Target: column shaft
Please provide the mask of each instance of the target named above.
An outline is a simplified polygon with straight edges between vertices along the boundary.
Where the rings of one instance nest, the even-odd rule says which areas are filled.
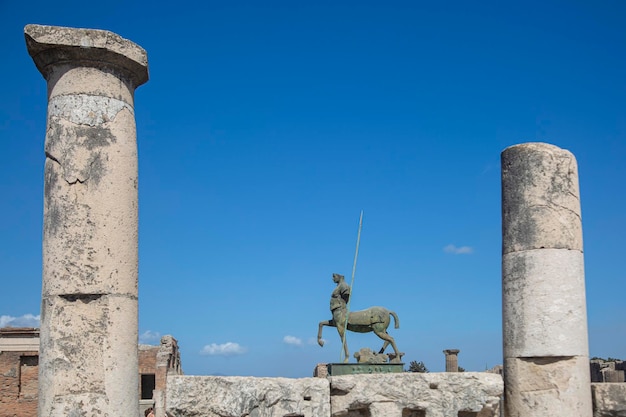
[[[445,368],[446,372],[459,372],[458,361],[458,353],[461,351],[457,349],[449,349],[442,351],[445,355]]]
[[[39,379],[39,415],[49,417],[76,415],[138,416],[137,287],[137,158],[133,92],[137,86],[147,81],[147,55],[140,47],[107,31],[28,25],[25,30],[28,51],[48,83],[48,109],[45,154],[43,270]]]
[[[540,143],[528,143],[507,148],[502,152],[503,286],[503,346],[504,350],[506,415],[510,417],[549,416],[579,416],[592,417],[582,241],[577,165],[573,154],[556,146]]]

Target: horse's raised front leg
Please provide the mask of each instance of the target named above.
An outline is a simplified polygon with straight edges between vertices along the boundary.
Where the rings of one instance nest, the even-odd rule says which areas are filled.
[[[319,345],[322,347],[324,346],[324,341],[322,338],[323,326],[327,326],[334,327],[334,323],[330,320],[325,320],[327,321],[322,321],[319,323],[319,327],[317,339]]]

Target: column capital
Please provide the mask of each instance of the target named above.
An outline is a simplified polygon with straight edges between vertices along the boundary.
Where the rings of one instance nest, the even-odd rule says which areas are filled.
[[[461,352],[460,351],[459,349],[445,349],[447,350],[443,350],[443,353],[447,355],[455,355]]]
[[[37,67],[44,77],[48,80],[54,66],[66,64],[71,65],[76,64],[82,66],[107,67],[122,72],[125,77],[132,81],[134,88],[148,82],[148,63],[146,51],[138,45],[110,31],[91,29],[85,29],[29,24],[24,29],[27,48]]]

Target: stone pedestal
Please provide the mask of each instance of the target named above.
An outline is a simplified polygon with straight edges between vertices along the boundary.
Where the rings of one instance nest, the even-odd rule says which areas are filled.
[[[528,143],[508,148],[502,152],[503,286],[503,334],[506,413],[507,417],[558,416],[571,416],[592,417],[588,347],[582,237],[577,165],[573,154],[556,146],[540,143]]]
[[[442,351],[445,355],[445,360],[446,372],[459,372],[458,363],[458,353],[461,351],[457,349],[449,349]]]
[[[134,89],[148,80],[147,56],[144,49],[108,31],[29,25],[24,29],[28,51],[48,85],[48,111],[45,153],[42,310],[41,315],[41,343],[39,369],[39,415],[48,417],[85,415],[138,416],[137,285],[137,158],[134,110]]]

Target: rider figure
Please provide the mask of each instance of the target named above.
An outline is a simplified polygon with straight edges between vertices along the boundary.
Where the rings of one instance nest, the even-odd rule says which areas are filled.
[[[337,287],[333,290],[330,301],[330,308],[331,312],[339,308],[347,308],[347,304],[349,300],[350,296],[350,288],[346,282],[343,275],[335,273],[333,273],[332,277],[334,282],[337,284]]]

